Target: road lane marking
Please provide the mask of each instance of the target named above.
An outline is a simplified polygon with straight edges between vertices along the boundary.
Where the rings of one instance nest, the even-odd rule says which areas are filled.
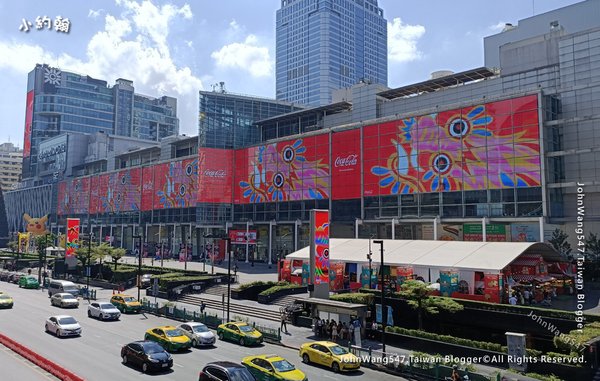
[[[175,363],[174,362],[174,366],[181,367],[179,368],[183,368],[185,367],[179,364]]]

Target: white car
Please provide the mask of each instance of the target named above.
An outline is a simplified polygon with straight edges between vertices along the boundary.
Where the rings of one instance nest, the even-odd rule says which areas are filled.
[[[121,317],[121,313],[115,306],[108,302],[92,302],[88,307],[87,313],[90,318],[94,317],[98,318],[102,320],[117,320]]]
[[[214,333],[209,330],[206,325],[196,322],[187,322],[177,326],[192,342],[192,347],[203,346],[210,346],[214,345],[216,339]]]
[[[71,307],[77,308],[79,306],[79,302],[77,298],[70,293],[55,293],[50,299],[52,306],[58,306],[62,308]]]
[[[58,337],[69,336],[80,336],[82,332],[82,328],[74,317],[66,315],[58,315],[56,316],[52,316],[47,319],[45,324],[45,328],[46,332],[50,332],[54,334]]]

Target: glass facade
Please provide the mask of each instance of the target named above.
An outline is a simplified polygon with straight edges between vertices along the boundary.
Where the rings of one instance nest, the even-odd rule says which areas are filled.
[[[331,103],[331,94],[333,90],[349,87],[361,81],[387,85],[387,22],[383,16],[383,10],[377,6],[377,0],[356,1],[352,0],[283,0],[276,16],[276,98],[282,100],[310,105],[325,105]]]

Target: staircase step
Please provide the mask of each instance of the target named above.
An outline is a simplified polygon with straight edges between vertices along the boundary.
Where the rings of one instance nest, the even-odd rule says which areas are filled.
[[[253,306],[249,306],[236,303],[230,302],[230,314],[236,314],[244,316],[257,317],[267,320],[276,321],[280,321],[280,315],[278,311],[260,308]],[[179,301],[189,304],[199,306],[203,302],[205,303],[207,308],[219,310],[223,309],[223,304],[220,300],[216,300],[208,298],[204,298],[197,295],[185,295],[180,298]]]

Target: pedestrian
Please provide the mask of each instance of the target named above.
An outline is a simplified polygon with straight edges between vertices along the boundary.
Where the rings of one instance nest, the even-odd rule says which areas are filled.
[[[509,296],[509,304],[514,305],[518,304],[517,303],[517,299],[514,293],[510,298]]]
[[[238,267],[236,263],[234,266],[234,276],[237,276]]]
[[[529,290],[529,289],[526,288],[523,292],[523,294],[524,300],[526,304],[530,304],[530,298],[531,294]]]
[[[318,337],[322,337],[323,335],[323,331],[322,333],[323,327],[323,320],[321,319],[317,319],[316,326],[317,324],[316,333]]]
[[[458,372],[457,365],[453,365],[452,371],[451,378],[452,381],[461,381],[461,378],[459,373]]]
[[[354,331],[355,327],[354,326],[354,322],[352,321],[349,325],[348,329],[349,341],[352,343],[354,343]]]
[[[201,301],[200,310],[201,314],[203,314],[205,310],[206,306],[205,302],[203,301]]]
[[[286,334],[288,333],[286,321],[287,316],[285,311],[282,311],[281,314],[281,324],[280,329],[286,333]]]
[[[333,322],[332,320],[331,333],[331,339],[333,342],[337,342],[338,336],[338,327],[334,320]]]
[[[341,328],[341,339],[344,340],[349,340],[348,333],[349,332],[348,327],[346,323],[347,322],[344,322]]]

